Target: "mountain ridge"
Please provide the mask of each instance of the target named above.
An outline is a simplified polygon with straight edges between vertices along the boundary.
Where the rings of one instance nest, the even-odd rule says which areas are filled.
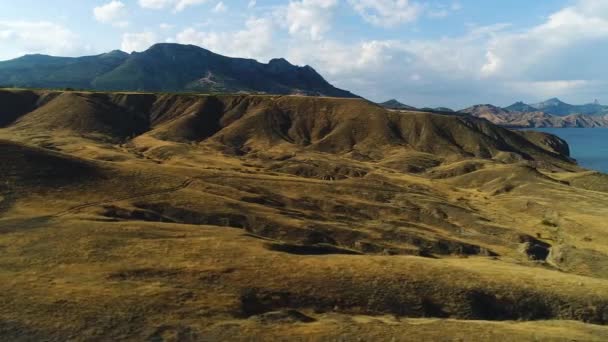
[[[411,106],[407,105],[395,99],[392,99],[385,102],[379,103],[378,104],[383,107],[388,109],[399,110],[415,110],[418,108]]]
[[[185,92],[238,93],[267,93],[287,95],[294,94],[317,96],[356,98],[358,96],[347,91],[334,87],[310,66],[296,66],[281,58],[272,59],[267,64],[251,59],[226,57],[197,46],[168,43],[159,43],[142,52],[127,53],[119,50],[92,56],[74,57],[59,57],[44,55],[26,55],[12,60],[0,62],[0,85],[21,88],[70,88],[105,91]]]
[[[532,104],[527,104],[520,101],[504,108],[505,109],[512,112],[532,112],[541,111],[556,116],[566,116],[575,114],[590,115],[597,115],[599,116],[608,114],[608,106],[602,105],[596,100],[596,102],[579,105],[570,104],[563,101],[556,97],[538,103]]]
[[[468,114],[486,119],[496,124],[509,127],[520,128],[587,128],[608,127],[608,107],[595,103],[583,105],[570,105],[556,98],[553,98],[537,104],[529,105],[521,101],[504,108],[492,105],[476,105],[459,111],[459,113]]]

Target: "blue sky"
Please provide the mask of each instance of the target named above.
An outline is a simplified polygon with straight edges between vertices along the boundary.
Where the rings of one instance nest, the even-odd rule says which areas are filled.
[[[460,108],[477,103],[509,104],[519,100],[533,102],[556,96],[575,103],[608,100],[606,96],[608,71],[604,67],[608,54],[608,0],[508,0],[255,0],[63,0],[47,1],[21,0],[0,2],[0,60],[11,59],[27,53],[39,53],[69,56],[96,54],[112,50],[141,51],[158,42],[173,42],[195,44],[225,55],[253,58],[265,62],[274,57],[284,57],[295,64],[312,66],[334,84],[376,101],[395,98],[414,106],[445,106]]]

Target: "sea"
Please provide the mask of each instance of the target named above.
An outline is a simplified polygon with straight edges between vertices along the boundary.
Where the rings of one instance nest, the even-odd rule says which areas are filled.
[[[540,128],[533,130],[554,134],[567,141],[570,147],[571,152],[571,156],[577,160],[580,166],[590,169],[600,171],[604,173],[608,173],[608,128]]]

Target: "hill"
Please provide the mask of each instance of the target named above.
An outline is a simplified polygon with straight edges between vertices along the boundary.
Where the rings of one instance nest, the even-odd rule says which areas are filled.
[[[335,153],[357,153],[379,161],[394,148],[405,148],[438,155],[492,157],[502,152],[517,154],[524,159],[562,159],[567,156],[550,156],[533,144],[521,139],[514,133],[483,121],[467,117],[418,112],[394,113],[363,100],[351,99],[322,99],[298,97],[228,95],[218,96],[187,96],[140,94],[61,92],[40,92],[33,96],[50,98],[30,112],[21,114],[5,127],[16,132],[39,132],[58,131],[102,141],[121,141],[143,135],[149,135],[168,141],[206,143],[213,142],[240,153],[255,153],[285,147]],[[16,94],[31,94],[31,92],[12,92]]]
[[[298,67],[283,59],[273,59],[267,65],[254,60],[225,57],[193,45],[165,44],[156,44],[144,52],[128,54],[120,51],[115,51],[97,56],[68,58],[39,55],[30,55],[0,63],[0,85],[25,88],[61,88],[169,92],[252,93],[292,94],[340,97],[357,97],[354,94],[334,87],[330,84],[310,66]]]
[[[3,90],[0,97],[12,106],[0,107],[1,176],[12,180],[0,183],[0,300],[0,337],[4,340],[64,340],[78,338],[90,340],[248,340],[253,335],[264,340],[301,339],[430,340],[470,339],[489,340],[605,340],[608,335],[608,238],[604,232],[608,197],[605,176],[579,168],[570,157],[567,143],[551,134],[512,131],[476,117],[446,113],[389,110],[362,99],[267,95],[219,95]]]
[[[502,124],[506,123],[506,117],[510,114],[507,110],[494,106],[490,104],[480,104],[464,109],[458,112],[469,114],[476,117],[483,118],[492,122],[496,124]]]

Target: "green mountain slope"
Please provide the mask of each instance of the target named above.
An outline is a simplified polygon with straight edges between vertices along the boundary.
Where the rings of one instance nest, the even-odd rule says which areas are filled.
[[[0,62],[0,85],[18,87],[49,88],[61,88],[65,87],[82,88],[90,88],[92,80],[97,77],[114,69],[126,61],[129,55],[121,51],[112,51],[112,52],[99,55],[74,58],[64,57],[57,57],[42,55],[28,55],[8,61]]]
[[[55,57],[40,55],[30,55],[9,61],[0,62],[0,85],[17,87],[58,88],[68,87],[101,90],[193,92],[209,92],[293,94],[339,97],[358,97],[352,93],[336,88],[329,83],[310,66],[297,67],[282,59],[275,59],[266,64],[250,59],[232,58],[223,56],[193,45],[165,44],[158,44],[143,52],[128,54],[120,51],[94,56],[74,58]]]

